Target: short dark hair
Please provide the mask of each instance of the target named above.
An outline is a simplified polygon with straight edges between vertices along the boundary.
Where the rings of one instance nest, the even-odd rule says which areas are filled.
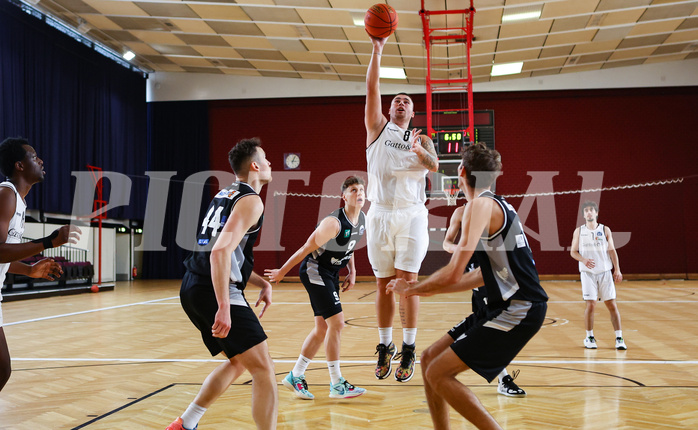
[[[582,205],[581,210],[582,214],[584,212],[585,208],[590,207],[592,208],[598,213],[599,210],[598,205],[596,202],[592,201],[585,201]]]
[[[229,151],[228,156],[229,162],[233,171],[237,175],[244,175],[249,173],[249,165],[257,154],[257,148],[262,146],[259,138],[255,137],[256,138],[242,139]]]
[[[24,145],[29,145],[27,139],[19,137],[15,138],[6,138],[0,145],[0,171],[6,178],[10,178],[14,175],[16,162],[24,160],[26,156],[27,151]]]
[[[361,177],[355,176],[348,176],[350,177],[346,178],[342,185],[341,189],[341,193],[344,194],[345,191],[351,186],[356,184],[365,186],[365,182]]]
[[[484,143],[478,142],[467,146],[463,149],[462,158],[462,164],[466,171],[466,180],[468,185],[473,188],[476,188],[476,178],[478,188],[486,188],[492,185],[501,172],[502,166],[500,153],[493,149],[489,149]]]
[[[400,92],[396,94],[393,98],[397,97],[399,95],[403,95],[407,96],[413,103],[413,100],[411,96],[411,95],[408,94],[404,92]]]

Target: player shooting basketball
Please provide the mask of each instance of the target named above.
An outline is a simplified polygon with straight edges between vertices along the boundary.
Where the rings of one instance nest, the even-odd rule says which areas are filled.
[[[395,277],[415,281],[428,247],[428,212],[426,208],[425,179],[428,171],[438,171],[438,161],[433,143],[429,137],[420,134],[420,130],[409,129],[411,119],[414,115],[414,106],[410,95],[400,93],[393,98],[387,119],[382,113],[379,76],[381,57],[387,39],[370,36],[373,46],[372,54],[366,77],[367,92],[365,110],[365,116],[368,174],[367,198],[372,204],[367,215],[367,230],[368,256],[377,280],[376,309],[380,341],[376,349],[378,359],[375,374],[378,379],[387,378],[391,372],[391,359],[396,356],[396,349],[392,339],[392,328],[395,311],[395,299],[393,293],[386,290],[387,284]],[[400,298],[399,306],[403,333],[403,342],[400,365],[395,374],[395,380],[402,382],[409,381],[413,377],[419,300],[417,296]]]

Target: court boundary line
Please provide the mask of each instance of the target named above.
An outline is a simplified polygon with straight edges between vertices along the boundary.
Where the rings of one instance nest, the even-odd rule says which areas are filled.
[[[698,303],[698,299],[694,300],[668,300],[664,301],[650,300],[616,300],[617,303],[631,304],[634,303],[650,303],[654,304],[673,303]],[[424,301],[420,301],[420,304],[426,305],[433,304],[471,304],[471,301],[450,301],[446,302]],[[561,300],[557,301],[551,300],[546,303],[551,304],[583,304],[585,300],[579,299],[581,300]],[[272,302],[272,305],[310,305],[310,301],[305,301],[303,302]],[[341,302],[342,305],[370,305],[370,302]],[[178,305],[181,303],[142,303],[146,305]]]
[[[179,296],[173,296],[167,298],[155,299],[146,301],[107,307],[75,312],[44,317],[31,319],[27,320],[4,323],[3,327],[34,322],[42,321],[59,318],[70,316],[79,315],[97,312],[102,311],[128,307],[147,304],[160,301],[171,300]]]
[[[21,357],[11,357],[11,361],[26,362],[39,362],[43,361],[60,362],[103,362],[107,363],[114,362],[147,363],[197,363],[224,362],[227,360],[221,359],[180,359],[170,358],[166,359],[144,358],[61,358],[49,357],[43,358]],[[611,359],[589,360],[573,359],[571,360],[513,360],[511,364],[526,364],[530,365],[539,364],[632,364],[677,365],[698,365],[698,360],[635,360]],[[375,360],[341,360],[341,364],[375,364]],[[296,363],[297,359],[273,359],[273,363],[286,364],[292,364]],[[313,363],[326,363],[326,360],[313,360]],[[394,360],[393,363],[399,363],[399,360]],[[415,362],[420,364],[420,359]]]
[[[176,382],[169,385],[154,391],[146,395],[136,399],[128,403],[114,409],[106,413],[96,417],[84,423],[72,428],[71,430],[78,430],[83,428],[96,422],[120,411],[129,407],[130,406],[162,392],[176,385]]]

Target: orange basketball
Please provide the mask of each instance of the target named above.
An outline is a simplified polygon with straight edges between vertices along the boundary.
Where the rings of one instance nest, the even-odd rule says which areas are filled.
[[[371,36],[378,38],[384,38],[389,36],[397,29],[398,21],[398,16],[395,10],[390,6],[386,4],[375,4],[366,12],[364,21],[366,30]]]

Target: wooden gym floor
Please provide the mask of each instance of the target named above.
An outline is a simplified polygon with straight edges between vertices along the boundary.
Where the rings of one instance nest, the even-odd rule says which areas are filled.
[[[141,281],[118,283],[114,291],[4,303],[5,332],[13,359],[13,375],[0,396],[0,429],[16,430],[99,429],[164,429],[191,402],[206,375],[216,366],[178,303],[178,281]],[[495,385],[468,371],[460,379],[472,388],[490,412],[506,429],[698,429],[698,281],[624,281],[617,290],[628,351],[615,351],[613,333],[605,306],[597,306],[595,333],[599,350],[584,350],[583,305],[579,282],[544,282],[550,301],[546,324],[509,367],[508,371],[521,370],[516,382],[529,393],[525,398],[508,398],[497,394]],[[350,382],[369,389],[361,398],[334,401],[327,397],[329,378],[322,349],[306,374],[315,401],[297,400],[279,383],[279,429],[431,428],[419,370],[410,382],[402,385],[391,378],[380,382],[373,377],[375,343],[374,284],[366,281],[342,296],[347,325],[343,333],[342,373]],[[262,320],[279,380],[292,368],[303,340],[312,327],[312,312],[302,285],[287,282],[275,288],[274,303]],[[470,312],[470,293],[423,298],[417,340],[418,353]],[[251,419],[249,375],[244,374],[208,412],[199,425],[200,430],[255,428]],[[474,428],[452,411],[452,428]],[[247,295],[253,303],[257,296],[252,286]],[[402,341],[398,322],[395,333],[396,343]]]

